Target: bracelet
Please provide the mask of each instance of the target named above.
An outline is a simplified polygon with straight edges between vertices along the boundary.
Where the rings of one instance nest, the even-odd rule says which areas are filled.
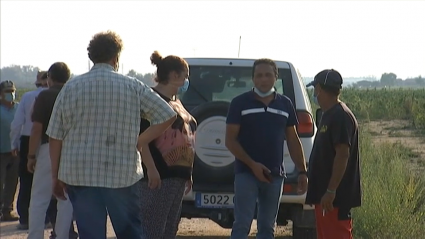
[[[330,190],[328,188],[326,192],[328,193],[335,194],[336,192],[336,190]]]

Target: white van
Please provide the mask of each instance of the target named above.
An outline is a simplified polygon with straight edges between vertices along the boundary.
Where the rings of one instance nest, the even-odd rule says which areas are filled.
[[[190,71],[190,85],[187,91],[179,96],[183,104],[198,121],[195,146],[196,154],[193,172],[193,190],[183,198],[182,217],[189,218],[209,218],[224,228],[231,228],[233,223],[234,173],[234,156],[227,150],[225,143],[226,117],[230,101],[235,97],[253,88],[252,74],[254,59],[185,58],[189,65]],[[293,223],[293,238],[301,238],[305,239],[316,238],[314,214],[314,208],[304,204],[306,195],[300,195],[296,193],[298,173],[289,155],[286,142],[284,148],[284,162],[287,175],[284,186],[284,190],[277,220],[278,225],[286,225],[290,219]],[[297,130],[303,146],[306,159],[308,162],[317,128],[314,122],[309,98],[300,76],[291,63],[283,61],[276,61],[279,73],[279,77],[275,86],[278,92],[285,95],[291,99],[297,112],[299,123]]]

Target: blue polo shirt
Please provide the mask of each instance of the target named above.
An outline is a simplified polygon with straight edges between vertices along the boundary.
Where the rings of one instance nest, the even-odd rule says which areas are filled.
[[[18,103],[15,103],[12,108],[8,108],[1,104],[0,105],[0,124],[1,122],[0,129],[0,153],[8,153],[12,151],[10,134],[11,130],[11,122],[13,121],[16,110],[18,107]]]
[[[254,91],[249,91],[234,98],[231,102],[226,121],[227,124],[236,124],[240,125],[238,140],[242,147],[253,160],[261,163],[271,170],[272,174],[278,176],[285,176],[285,171],[283,161],[285,133],[287,127],[298,125],[298,121],[294,107],[290,99],[283,95],[276,93],[274,98],[268,106],[256,99]],[[251,172],[250,168],[240,160],[236,159],[235,164],[235,173]]]

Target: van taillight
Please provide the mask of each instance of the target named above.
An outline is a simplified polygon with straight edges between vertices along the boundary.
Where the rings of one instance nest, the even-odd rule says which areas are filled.
[[[305,111],[298,111],[297,114],[298,119],[299,123],[297,127],[297,130],[300,137],[309,137],[313,136],[314,128],[313,118],[312,118],[311,114]]]

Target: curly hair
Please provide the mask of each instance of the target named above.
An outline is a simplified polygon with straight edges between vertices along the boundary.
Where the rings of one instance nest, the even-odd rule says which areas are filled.
[[[151,63],[157,67],[157,69],[155,81],[159,83],[167,83],[169,74],[174,71],[175,72],[179,74],[188,69],[188,65],[186,61],[182,58],[174,55],[170,55],[164,58],[161,55],[158,51],[154,51],[150,57]]]
[[[112,31],[108,31],[104,32],[101,32],[94,35],[87,48],[89,59],[94,63],[107,63],[113,59],[119,56],[123,48],[123,42],[120,36],[116,33]]]

